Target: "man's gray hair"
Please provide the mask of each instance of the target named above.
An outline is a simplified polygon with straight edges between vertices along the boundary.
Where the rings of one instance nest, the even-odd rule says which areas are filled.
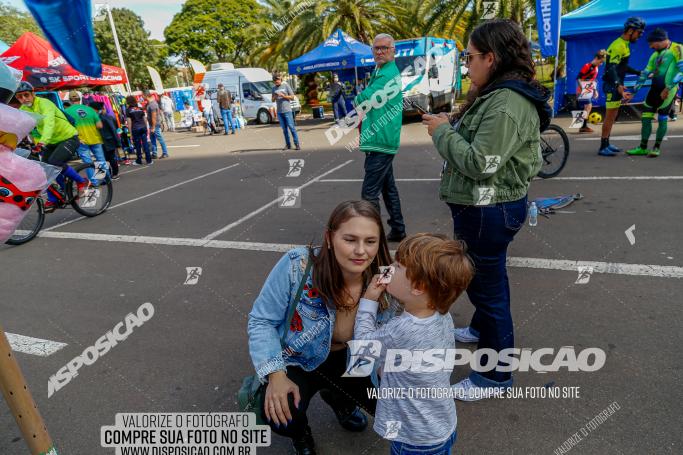
[[[395,45],[395,41],[393,37],[390,35],[385,33],[381,33],[377,35],[376,35],[373,41],[374,42],[380,39],[389,39],[392,47],[393,46]]]

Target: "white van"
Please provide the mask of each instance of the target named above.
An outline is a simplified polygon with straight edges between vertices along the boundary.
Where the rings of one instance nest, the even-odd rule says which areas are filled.
[[[240,100],[243,116],[248,120],[254,119],[261,124],[269,123],[277,120],[276,105],[271,98],[273,86],[272,74],[262,68],[235,68],[231,63],[220,63],[211,65],[211,70],[204,75],[202,82],[207,88],[207,93],[215,100],[217,96],[217,84],[222,83],[226,90],[230,91],[234,98]],[[299,100],[296,96],[290,103],[295,116],[300,113],[301,107]]]

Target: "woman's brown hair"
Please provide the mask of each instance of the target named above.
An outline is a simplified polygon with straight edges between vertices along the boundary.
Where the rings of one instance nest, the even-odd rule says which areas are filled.
[[[346,201],[339,204],[331,213],[326,228],[329,235],[324,235],[322,245],[316,256],[313,247],[309,247],[309,254],[313,259],[313,267],[312,271],[313,283],[326,303],[338,309],[346,308],[345,302],[351,297],[345,287],[342,271],[330,242],[332,236],[339,226],[354,217],[359,216],[369,218],[377,224],[379,231],[379,247],[378,252],[370,265],[363,273],[364,284],[367,285],[375,274],[379,273],[379,266],[389,265],[391,261],[388,245],[384,231],[380,214],[372,203],[365,201]]]
[[[474,102],[481,92],[505,80],[521,80],[530,83],[542,91],[547,90],[535,79],[535,66],[531,54],[530,44],[519,25],[513,21],[505,19],[487,21],[475,28],[469,38],[472,45],[482,54],[493,53],[494,60],[486,86],[469,90],[465,103],[454,116],[455,119],[462,117]]]
[[[137,99],[132,95],[128,95],[126,98],[126,103],[128,108],[137,107],[138,103]]]

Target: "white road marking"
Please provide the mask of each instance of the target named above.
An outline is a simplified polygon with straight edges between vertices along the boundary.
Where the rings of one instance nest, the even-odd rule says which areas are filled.
[[[558,180],[575,181],[588,180],[592,181],[609,180],[682,180],[683,176],[574,176],[576,177],[567,176],[563,177],[556,177],[549,179],[543,179],[536,177],[535,180]],[[363,182],[363,179],[320,179],[319,183],[356,183]],[[438,178],[427,178],[415,179],[408,178],[404,179],[395,179],[396,182],[437,182],[441,180]]]
[[[67,232],[40,232],[39,237],[45,238],[68,239],[146,244],[213,248],[271,252],[283,252],[300,245],[272,243],[228,241],[205,239],[155,237]],[[588,266],[593,267],[595,273],[600,273],[668,278],[683,278],[683,267],[675,266],[600,262],[592,261],[547,259],[541,258],[508,257],[508,266],[513,267],[576,271],[579,266]]]
[[[233,228],[253,217],[276,204],[284,197],[284,195],[279,197],[232,223],[231,223],[224,227],[205,236],[204,239],[211,240]],[[332,173],[354,161],[353,160],[349,160],[344,163],[331,169],[320,175],[310,180],[296,189],[300,190],[318,181],[323,177]]]
[[[239,163],[236,163],[201,175],[178,183],[139,197],[111,206],[108,210],[112,210],[119,207],[144,199],[158,194],[178,187],[185,184],[198,180],[223,171],[239,165]],[[42,230],[45,231],[51,231],[80,220],[87,217],[82,216]]]
[[[5,334],[13,351],[18,352],[45,357],[49,356],[68,345],[64,343],[21,335],[5,332]]]
[[[620,140],[638,141],[641,139],[641,135],[624,135],[622,136],[610,136],[610,141],[615,140],[619,141]],[[597,141],[601,139],[600,137],[585,137],[583,138],[573,138],[574,140],[583,141]],[[663,139],[665,140],[677,138],[683,138],[683,135],[668,135]]]

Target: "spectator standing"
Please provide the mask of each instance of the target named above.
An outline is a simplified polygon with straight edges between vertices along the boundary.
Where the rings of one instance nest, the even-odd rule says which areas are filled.
[[[272,99],[276,102],[278,119],[284,135],[285,141],[285,149],[291,149],[291,144],[288,132],[291,132],[296,150],[300,150],[300,144],[292,112],[290,101],[294,99],[295,95],[292,89],[287,83],[282,81],[282,78],[278,75],[273,75],[273,81],[275,85],[272,90]]]
[[[598,98],[598,93],[596,81],[598,74],[598,69],[604,62],[606,58],[606,50],[600,50],[595,55],[591,62],[586,63],[581,69],[577,77],[577,95],[580,95],[584,90],[584,85],[588,83],[592,84],[591,91],[592,91],[591,98],[584,100],[578,100],[586,114],[583,120],[583,124],[579,131],[581,133],[592,133],[593,131],[587,124],[587,120],[592,108],[592,99]]]
[[[142,152],[144,149],[146,164],[149,165],[153,164],[152,157],[150,151],[150,145],[147,138],[148,131],[145,111],[139,107],[136,97],[129,94],[126,99],[127,106],[126,119],[128,129],[131,133],[137,157],[135,164],[142,165]]]
[[[211,135],[217,133],[214,117],[213,108],[213,103],[209,95],[205,93],[201,101],[201,107],[205,118],[207,123],[207,126],[210,130]]]
[[[175,132],[174,114],[173,107],[173,102],[167,94],[162,94],[160,101],[160,105],[163,116],[165,120],[168,131]]]
[[[387,237],[388,241],[398,242],[406,237],[406,230],[401,210],[399,193],[393,176],[393,161],[399,147],[402,122],[402,99],[400,72],[395,62],[395,47],[393,38],[386,34],[379,34],[374,38],[372,52],[377,65],[367,86],[354,100],[356,107],[365,102],[373,102],[373,107],[362,117],[360,140],[360,150],[366,154],[364,166],[365,173],[362,189],[362,199],[369,201],[380,211],[379,196],[381,194],[390,217],[388,221],[391,230]],[[374,100],[378,92],[389,92],[392,86],[395,93],[390,99],[388,95],[381,97],[387,101],[379,107],[375,107]]]
[[[146,94],[148,102],[146,109],[147,119],[149,123],[151,144],[152,148],[152,157],[156,159],[157,157],[157,140],[161,146],[162,152],[161,159],[169,157],[166,144],[161,131],[161,127],[160,123],[162,114],[158,104],[154,96],[151,92],[147,91]]]
[[[221,115],[224,125],[224,134],[228,136],[228,128],[229,126],[233,134],[235,134],[235,128],[233,123],[232,110],[232,106],[233,102],[231,93],[225,89],[223,84],[219,82],[218,87],[218,101],[220,109]]]
[[[328,96],[332,104],[334,115],[335,120],[339,120],[343,118],[347,115],[346,103],[344,95],[344,89],[342,85],[339,81],[338,74],[333,74],[333,80],[329,87]]]

